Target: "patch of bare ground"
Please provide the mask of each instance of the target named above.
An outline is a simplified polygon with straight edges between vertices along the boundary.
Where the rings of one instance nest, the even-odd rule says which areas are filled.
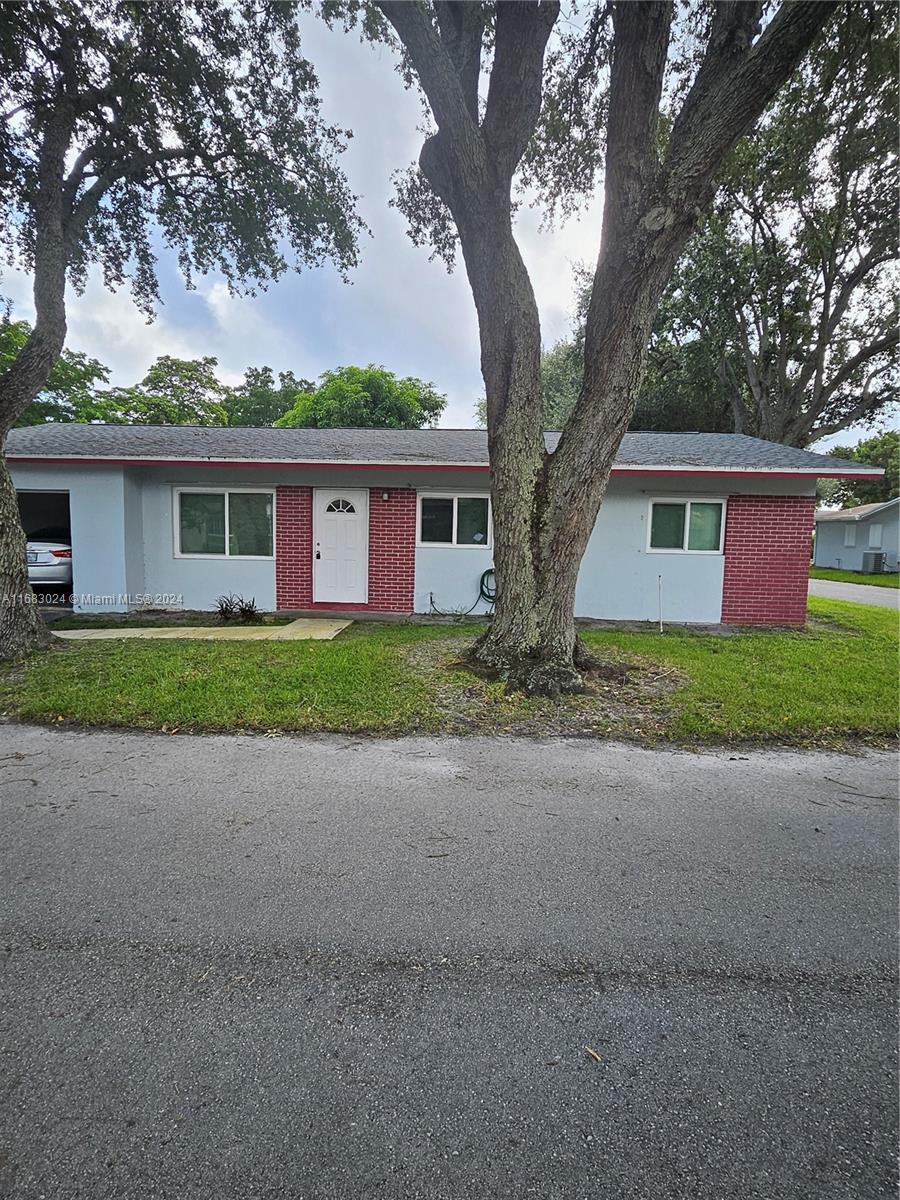
[[[502,682],[475,670],[464,658],[471,638],[450,636],[413,644],[405,653],[410,666],[427,676],[430,698],[444,731],[455,734],[504,733],[526,736],[587,736],[610,735],[646,739],[665,735],[672,715],[668,698],[687,681],[685,676],[675,668],[636,656],[607,651],[598,666],[585,673],[586,690],[583,694],[552,699],[507,692]]]

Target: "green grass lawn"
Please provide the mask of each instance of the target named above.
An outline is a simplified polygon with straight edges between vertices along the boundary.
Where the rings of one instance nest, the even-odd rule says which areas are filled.
[[[625,670],[624,678],[595,678],[590,694],[553,701],[506,694],[500,683],[482,680],[459,666],[459,655],[477,628],[357,623],[331,642],[85,642],[40,653],[0,678],[0,707],[10,716],[26,719],[190,731],[228,730],[378,732],[586,733],[710,742],[746,739],[829,744],[853,737],[885,738],[897,734],[898,621],[892,610],[814,599],[810,602],[811,623],[805,630],[750,632],[721,636],[683,631],[587,631],[585,639],[603,660]]]
[[[802,631],[747,632],[724,638],[680,633],[655,638],[650,634],[594,634],[587,639],[596,647],[613,644],[619,649],[663,659],[683,671],[688,681],[674,696],[673,713],[667,733],[680,738],[721,739],[774,737],[792,741],[863,734],[896,734],[898,722],[898,619],[891,610],[811,597],[809,604],[811,624]]]
[[[865,574],[844,570],[820,567],[810,567],[810,578],[857,584],[862,584],[890,588],[900,588],[900,574]]]

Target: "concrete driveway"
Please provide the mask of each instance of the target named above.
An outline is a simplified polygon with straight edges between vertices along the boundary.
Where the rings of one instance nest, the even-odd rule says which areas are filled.
[[[0,1194],[9,1199],[264,1200],[375,1197],[438,1200],[494,1197],[874,1200],[895,1195],[896,771],[892,754],[660,753],[588,741],[280,739],[87,734],[0,726],[1,897],[4,953]]]
[[[829,580],[811,579],[809,583],[809,594],[830,599],[844,600],[862,604],[898,609],[898,599],[900,599],[900,590],[896,589],[869,585],[837,582]]]

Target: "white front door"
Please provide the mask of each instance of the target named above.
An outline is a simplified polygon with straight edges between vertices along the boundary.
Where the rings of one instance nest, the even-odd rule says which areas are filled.
[[[313,551],[313,601],[319,603],[366,603],[368,596],[368,489],[315,488],[314,493]]]

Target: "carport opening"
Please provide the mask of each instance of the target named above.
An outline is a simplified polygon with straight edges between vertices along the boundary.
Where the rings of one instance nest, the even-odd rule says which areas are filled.
[[[71,527],[69,493],[65,491],[22,490],[17,492],[18,507],[23,528],[28,539],[71,542]],[[40,601],[42,592],[51,591],[56,594],[66,590],[56,585],[33,585]]]
[[[66,538],[70,538],[71,525],[69,503],[69,493],[65,491],[18,491],[17,496],[21,521],[27,538],[46,531],[63,532]]]

